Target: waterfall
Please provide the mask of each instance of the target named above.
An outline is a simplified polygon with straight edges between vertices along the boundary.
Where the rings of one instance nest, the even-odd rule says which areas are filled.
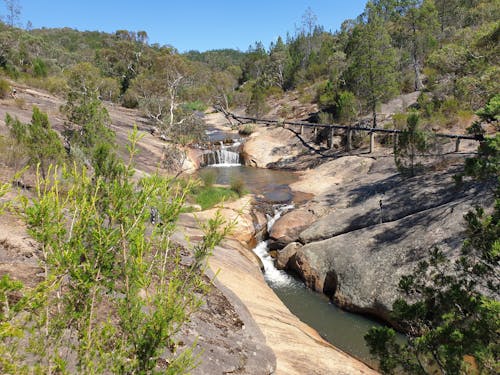
[[[287,286],[293,286],[300,285],[297,280],[290,276],[285,271],[279,270],[275,267],[274,260],[268,253],[268,241],[262,241],[257,244],[253,251],[261,260],[264,267],[264,276],[267,282],[273,286],[278,286],[282,287]],[[275,207],[275,211],[274,216],[268,216],[268,220],[267,227],[269,232],[274,224],[281,216],[286,211],[294,207],[293,205],[280,205]]]
[[[209,153],[203,155],[204,165],[215,167],[222,167],[239,166],[241,165],[240,158],[239,149],[240,143],[238,142],[228,146],[225,146],[221,141],[219,148]]]

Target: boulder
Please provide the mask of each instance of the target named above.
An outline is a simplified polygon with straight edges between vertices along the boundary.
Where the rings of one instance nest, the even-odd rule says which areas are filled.
[[[285,159],[291,159],[303,150],[303,146],[296,138],[294,133],[289,130],[279,127],[259,127],[258,131],[252,134],[244,144],[242,154],[246,165],[262,168],[266,168],[269,164],[278,162]]]
[[[463,216],[473,205],[486,203],[487,199],[484,194],[458,200],[390,222],[380,224],[342,234],[325,240],[309,243],[297,250],[293,262],[289,266],[294,269],[310,288],[328,295],[340,306],[349,310],[370,314],[390,322],[389,312],[398,295],[398,284],[401,276],[410,273],[419,261],[428,255],[429,250],[438,247],[452,258],[458,256],[464,239],[463,227],[464,223]]]
[[[316,218],[314,214],[305,209],[299,208],[285,214],[276,221],[271,230],[269,235],[270,239],[270,243],[269,245],[270,249],[277,249],[285,247],[288,244],[297,240],[301,232],[306,228],[313,223]]]
[[[370,158],[355,156],[345,156],[322,164],[312,170],[306,171],[299,181],[289,185],[295,191],[300,191],[315,194],[313,195],[329,194],[336,185],[344,184],[367,174],[375,160]]]
[[[303,245],[297,242],[292,242],[287,245],[282,249],[278,251],[277,250],[276,263],[276,268],[281,269],[288,269],[290,260],[294,257],[297,252]]]

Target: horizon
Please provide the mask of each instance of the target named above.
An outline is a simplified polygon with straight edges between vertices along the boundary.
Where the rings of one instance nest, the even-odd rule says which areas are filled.
[[[285,39],[287,34],[293,35],[301,25],[303,16],[309,8],[317,18],[316,25],[333,32],[339,29],[343,21],[355,18],[363,12],[367,0],[354,0],[349,2],[333,0],[290,1],[280,0],[270,1],[256,0],[250,4],[223,0],[165,3],[157,3],[150,0],[143,1],[140,6],[129,0],[115,0],[105,1],[89,0],[85,2],[79,2],[59,0],[18,0],[21,10],[19,27],[26,28],[29,21],[34,29],[66,27],[80,31],[92,31],[112,33],[118,30],[139,31],[147,31],[149,44],[169,45],[175,48],[181,53],[192,51],[202,52],[211,50],[230,49],[245,51],[257,42],[262,42],[266,48],[280,36]],[[0,13],[3,17],[6,12],[5,3],[1,1]]]

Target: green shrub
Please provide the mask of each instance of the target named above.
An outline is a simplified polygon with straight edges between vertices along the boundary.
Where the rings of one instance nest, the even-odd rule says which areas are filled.
[[[127,91],[122,97],[121,105],[126,108],[133,109],[138,107],[139,105],[139,103],[136,96],[132,93],[129,91]]]
[[[35,58],[32,63],[33,69],[33,76],[38,78],[47,76],[48,70],[46,63],[41,59],[39,58]]]
[[[0,78],[0,98],[5,98],[9,96],[11,91],[11,87],[10,86],[6,80]]]
[[[238,129],[238,133],[241,135],[247,136],[252,134],[255,130],[255,126],[250,124],[245,124],[245,125],[241,127]]]
[[[245,184],[243,180],[244,179],[233,177],[230,182],[230,189],[236,193],[239,197],[241,197],[246,193]]]
[[[500,121],[500,94],[497,94],[491,98],[485,106],[486,107],[482,108],[476,112],[478,116],[480,116],[483,120],[488,121]]]
[[[176,182],[157,175],[145,177],[138,182],[131,178],[133,168],[130,162],[125,173],[110,184],[77,168],[51,169],[46,179],[37,179],[35,192],[31,198],[21,197],[19,211],[32,237],[40,246],[43,256],[39,266],[44,269],[35,287],[25,288],[5,277],[0,280],[0,365],[3,373],[151,374],[160,372],[172,374],[188,373],[196,366],[197,360],[192,352],[195,345],[180,344],[177,331],[203,303],[202,298],[209,288],[204,276],[205,260],[230,229],[219,213],[202,225],[204,237],[188,250],[173,244],[170,238],[176,229],[176,223],[185,201],[186,191],[179,189]],[[192,263],[179,265],[180,251],[190,252]],[[131,137],[130,151],[133,156],[138,136],[136,130]],[[151,223],[152,206],[160,222]],[[7,308],[4,303],[15,291],[16,298],[9,298]],[[6,188],[0,184],[0,197]]]
[[[216,180],[217,176],[217,174],[215,170],[211,169],[204,169],[204,170],[200,172],[200,178],[203,182],[203,186],[208,187],[212,187]]]
[[[194,101],[188,102],[183,104],[184,109],[192,111],[198,111],[203,112],[207,109],[207,105],[205,103],[200,100],[196,100]]]

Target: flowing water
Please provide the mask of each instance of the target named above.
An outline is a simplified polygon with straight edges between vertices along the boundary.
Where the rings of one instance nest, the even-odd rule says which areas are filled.
[[[306,288],[304,283],[283,271],[276,269],[273,258],[269,255],[267,240],[257,244],[253,251],[259,256],[264,266],[264,277],[269,285],[294,315],[318,331],[321,336],[337,347],[371,365],[376,366],[375,362],[370,356],[363,337],[372,326],[381,326],[377,322],[362,316],[346,312],[333,305],[327,298]],[[299,179],[295,174],[285,171],[262,169],[239,165],[240,161],[234,145],[230,146],[223,145],[221,141],[229,138],[215,130],[211,135],[212,141],[221,142],[220,148],[212,152],[212,156],[207,156],[211,162],[204,163],[216,173],[216,183],[228,185],[234,180],[244,181],[246,189],[255,194],[262,196],[266,201],[278,204],[276,214],[272,217],[268,217],[268,231],[282,213],[292,208],[288,203],[292,201],[293,195],[289,185]],[[237,138],[232,133],[231,138],[237,142]]]
[[[372,326],[380,326],[380,323],[359,315],[346,312],[332,304],[325,296],[307,289],[303,282],[281,270],[276,269],[273,258],[268,253],[267,241],[261,241],[253,250],[262,261],[264,268],[264,276],[268,284],[294,315],[310,326],[317,330],[320,335],[335,346],[371,365],[376,367],[376,362],[371,358],[363,337]],[[268,219],[268,231],[283,212],[293,207],[288,205],[280,205],[274,217]]]

